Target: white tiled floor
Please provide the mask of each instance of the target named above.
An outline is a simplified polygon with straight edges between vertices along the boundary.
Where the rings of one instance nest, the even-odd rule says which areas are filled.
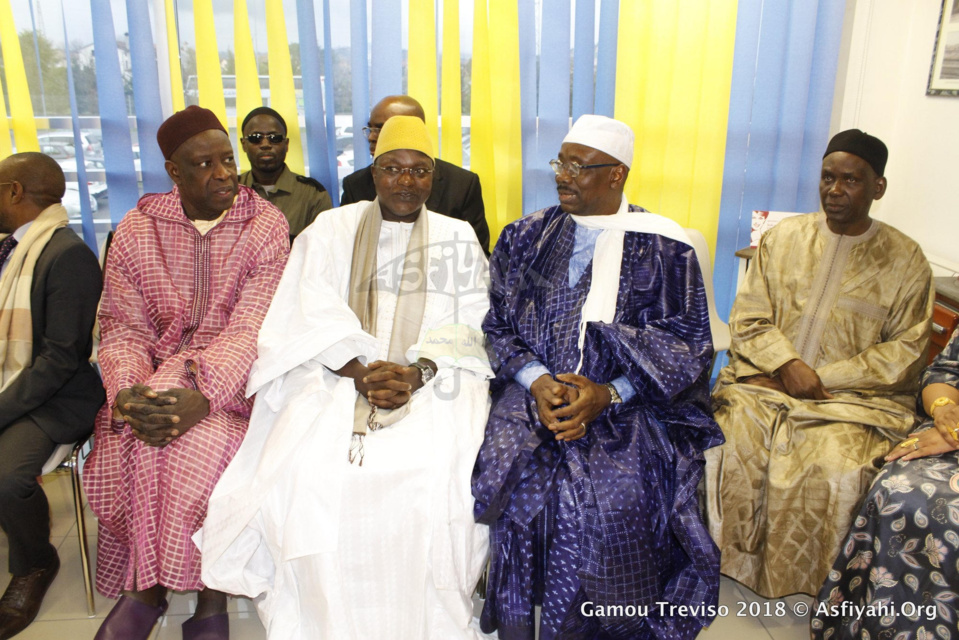
[[[50,500],[53,517],[52,539],[61,557],[60,573],[47,595],[37,619],[17,640],[90,640],[114,603],[102,596],[96,595],[96,619],[87,618],[76,525],[73,508],[69,473],[59,471],[44,477],[44,487]],[[793,596],[779,600],[765,600],[730,579],[722,577],[719,603],[730,608],[727,616],[719,617],[699,637],[705,640],[805,640],[809,639],[808,616],[794,614],[794,608],[809,604],[812,599],[805,596]],[[239,598],[230,601],[231,640],[263,640],[265,634],[250,600]],[[181,636],[180,626],[191,614],[195,606],[195,597],[191,594],[173,594],[167,613],[155,630],[151,640],[179,640]],[[87,508],[86,522],[92,562],[96,559],[96,520]],[[0,589],[5,589],[10,576],[3,572],[7,559],[7,540],[0,533]],[[785,605],[781,616],[775,616],[779,602]]]

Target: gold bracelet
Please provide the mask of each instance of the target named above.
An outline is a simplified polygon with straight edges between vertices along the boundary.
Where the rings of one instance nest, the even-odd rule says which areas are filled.
[[[952,404],[953,405],[958,404],[954,400],[946,396],[941,396],[932,402],[929,409],[928,415],[933,416],[936,409],[944,406]]]

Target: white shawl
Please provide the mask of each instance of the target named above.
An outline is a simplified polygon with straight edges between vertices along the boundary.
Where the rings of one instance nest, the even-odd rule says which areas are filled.
[[[637,232],[664,236],[691,246],[691,242],[682,227],[675,221],[653,213],[630,211],[628,202],[624,194],[618,212],[612,215],[586,216],[571,215],[577,224],[587,228],[603,230],[596,242],[593,255],[591,285],[582,309],[578,345],[581,357],[575,371],[580,372],[587,324],[591,322],[610,323],[614,320],[619,289],[625,232]]]

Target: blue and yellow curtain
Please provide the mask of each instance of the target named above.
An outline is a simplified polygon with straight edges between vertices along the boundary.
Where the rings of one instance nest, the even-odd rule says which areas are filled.
[[[818,184],[822,154],[827,144],[845,7],[843,0],[791,1],[738,0],[736,31],[722,178],[722,188],[715,247],[715,273],[717,307],[721,316],[727,318],[735,295],[737,269],[735,251],[748,245],[752,210],[811,211],[818,210]]]
[[[308,164],[310,173],[334,191],[337,184],[332,32],[351,33],[349,98],[352,105],[355,167],[371,161],[361,129],[373,103],[388,94],[409,92],[423,104],[439,156],[455,164],[463,161],[461,61],[471,58],[469,112],[471,169],[480,175],[493,238],[512,220],[554,202],[552,175],[547,163],[556,153],[573,119],[584,113],[599,113],[625,120],[636,132],[636,152],[626,191],[630,200],[703,232],[714,250],[718,305],[725,316],[735,293],[736,249],[747,245],[751,209],[814,210],[817,206],[816,184],[821,152],[827,141],[845,2],[841,0],[544,0],[540,3],[472,0],[472,14],[460,0],[349,0],[349,24],[331,24],[329,0],[296,0],[294,12],[281,0],[233,0],[234,43],[217,42],[212,0],[193,0],[199,100],[233,128],[239,123],[227,120],[218,50],[235,50],[238,117],[260,103],[260,85],[249,27],[249,10],[266,14],[271,104],[287,119],[291,141],[288,163],[297,172]],[[145,3],[127,0],[133,58],[135,106],[145,188],[167,187],[151,138],[162,118],[156,101],[145,98],[161,92],[152,33],[165,40],[173,109],[184,106],[174,0],[165,0],[163,15],[154,15],[152,28]],[[89,0],[95,29],[98,86],[111,211],[120,216],[139,196],[119,66],[109,0]],[[0,156],[37,147],[36,125],[9,0],[0,0],[0,47],[4,60],[6,96],[0,97]],[[304,104],[298,108],[287,45],[294,21],[301,54]],[[466,15],[473,17],[472,51],[462,51],[459,26]]]

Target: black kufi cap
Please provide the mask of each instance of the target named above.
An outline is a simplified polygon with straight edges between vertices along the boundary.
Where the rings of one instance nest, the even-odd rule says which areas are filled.
[[[886,146],[881,140],[858,129],[849,129],[836,134],[830,141],[824,154],[823,158],[835,152],[846,152],[858,156],[867,162],[880,177],[884,175],[884,170],[888,157],[888,150]]]

